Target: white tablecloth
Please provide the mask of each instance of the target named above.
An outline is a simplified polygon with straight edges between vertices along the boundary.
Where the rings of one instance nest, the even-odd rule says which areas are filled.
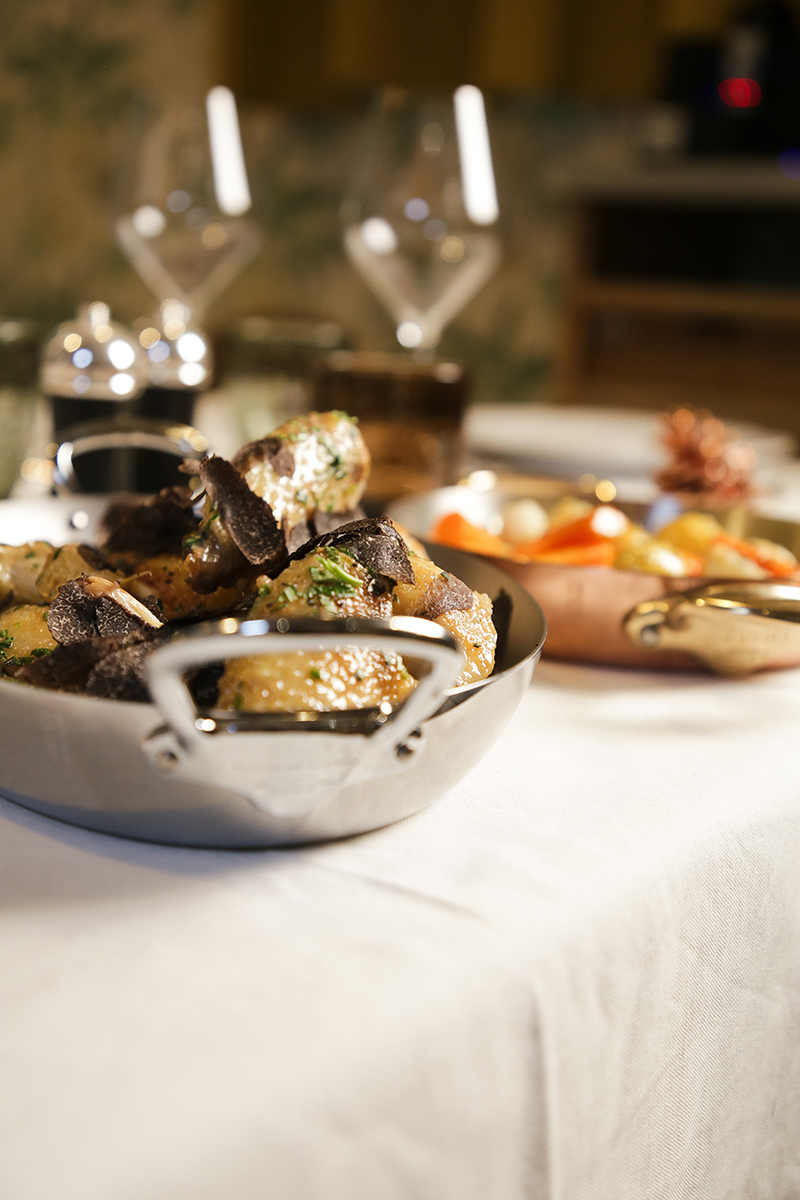
[[[526,1200],[795,1200],[800,1194],[800,671],[741,681],[625,673],[542,663],[519,712],[490,755],[463,784],[423,814],[390,829],[345,843],[299,851],[234,854],[148,847],[69,829],[0,801],[0,1197],[5,1200]]]

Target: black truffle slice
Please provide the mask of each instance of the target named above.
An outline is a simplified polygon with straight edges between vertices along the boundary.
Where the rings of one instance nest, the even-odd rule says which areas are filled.
[[[174,486],[166,488],[143,502],[113,504],[104,515],[101,523],[108,534],[102,548],[107,555],[134,554],[142,559],[162,553],[180,550],[183,539],[197,529],[199,522],[193,510],[191,490],[187,487]],[[196,471],[197,463],[192,467]]]
[[[72,691],[82,691],[89,673],[95,664],[108,650],[107,639],[96,638],[56,647],[50,654],[34,660],[24,666],[19,672],[16,678],[39,687]]]
[[[474,604],[474,594],[468,586],[451,574],[442,571],[426,589],[410,615],[431,620],[435,620],[446,613],[454,611],[470,611]]]
[[[415,578],[406,546],[388,517],[360,519],[346,524],[329,533],[318,536],[307,543],[292,555],[292,559],[304,558],[319,546],[333,546],[345,549],[373,575],[375,584],[388,591],[396,582],[413,583]]]
[[[198,472],[203,486],[218,511],[234,542],[249,563],[265,567],[282,559],[286,552],[284,535],[267,502],[253,492],[232,464],[218,455],[207,456],[199,465]]]
[[[99,637],[120,637],[144,627],[159,628],[164,624],[151,610],[116,583],[98,577],[86,575],[62,585],[50,606],[47,621],[52,636],[62,645]]]
[[[157,638],[114,649],[99,660],[90,672],[85,684],[85,692],[90,695],[118,700],[148,702],[150,698],[147,682],[146,659],[163,638]]]
[[[20,670],[17,678],[34,686],[75,692],[83,692],[92,671],[101,660],[120,649],[147,641],[154,641],[162,636],[156,630],[143,629],[132,633],[123,638],[97,638],[57,646],[49,655],[33,660]]]

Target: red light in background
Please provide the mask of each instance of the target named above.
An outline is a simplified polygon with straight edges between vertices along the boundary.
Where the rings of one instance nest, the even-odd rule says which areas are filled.
[[[757,82],[753,79],[740,77],[733,77],[725,80],[720,84],[718,89],[720,97],[726,105],[736,108],[752,108],[758,106],[761,100],[761,90]]]

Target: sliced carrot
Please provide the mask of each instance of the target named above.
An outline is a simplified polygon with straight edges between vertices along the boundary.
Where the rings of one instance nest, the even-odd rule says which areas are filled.
[[[614,542],[607,540],[595,544],[567,546],[539,553],[535,557],[535,561],[544,563],[566,565],[580,565],[613,566],[617,552]]]
[[[687,550],[672,547],[686,565],[686,575],[692,577],[698,577],[703,575],[704,569],[704,562],[703,558]]]
[[[510,557],[513,553],[511,545],[491,534],[486,530],[469,522],[460,513],[450,513],[440,519],[432,531],[431,538],[436,542],[473,553],[489,555],[497,557]]]
[[[786,563],[775,559],[758,548],[745,541],[723,532],[717,540],[727,545],[743,556],[749,559],[766,570],[777,576],[786,576],[793,575],[797,569],[796,565]]]
[[[602,505],[595,508],[585,517],[550,530],[541,537],[516,547],[517,552],[528,557],[538,559],[544,553],[570,546],[595,546],[608,542],[624,533],[629,525],[629,520],[620,510],[608,505]]]

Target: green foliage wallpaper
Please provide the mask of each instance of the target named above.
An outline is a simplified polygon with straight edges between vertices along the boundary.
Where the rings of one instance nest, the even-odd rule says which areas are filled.
[[[116,167],[129,130],[131,112],[145,100],[200,99],[214,81],[215,17],[205,0],[0,0],[4,37],[0,58],[0,207],[0,316],[33,316],[50,326],[87,299],[106,299],[121,319],[131,321],[151,309],[153,302],[116,245],[111,226]],[[339,321],[353,345],[371,349],[396,346],[389,319],[348,264],[342,251],[338,209],[358,139],[360,111],[302,114],[243,107],[242,115],[256,207],[265,238],[259,257],[213,308],[208,321],[218,327],[249,313],[314,315]],[[544,198],[540,170],[551,149],[583,138],[590,119],[585,112],[543,102],[505,101],[492,109],[493,144],[503,218],[504,263],[497,275],[447,331],[440,351],[471,366],[482,398],[519,399],[546,396],[557,331],[564,260],[565,218]]]

